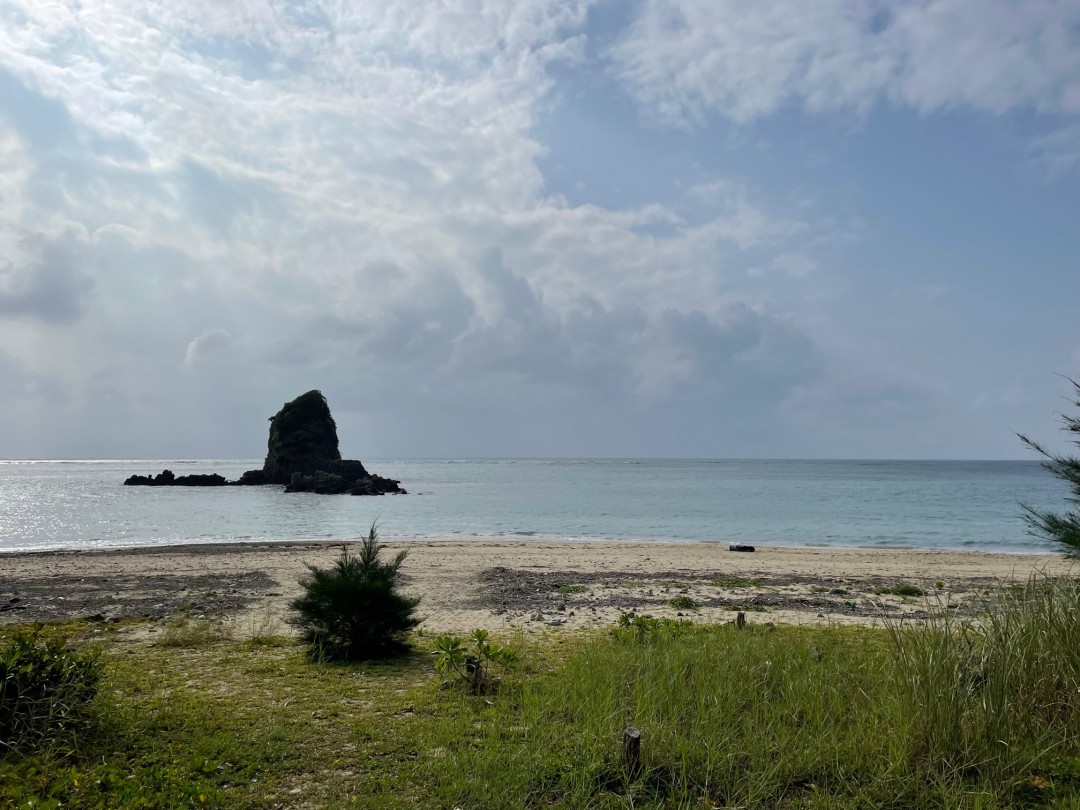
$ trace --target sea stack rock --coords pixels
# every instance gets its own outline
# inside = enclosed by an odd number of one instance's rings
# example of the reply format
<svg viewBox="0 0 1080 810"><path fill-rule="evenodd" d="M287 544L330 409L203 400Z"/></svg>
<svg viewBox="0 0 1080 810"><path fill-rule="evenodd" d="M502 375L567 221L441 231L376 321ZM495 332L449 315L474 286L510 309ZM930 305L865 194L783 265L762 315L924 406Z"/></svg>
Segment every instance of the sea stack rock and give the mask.
<svg viewBox="0 0 1080 810"><path fill-rule="evenodd" d="M376 495L387 493L405 493L397 481L368 473L360 461L341 459L336 426L325 398L321 392L312 390L285 404L270 421L267 455L262 469L245 472L238 483L242 485L284 484L287 492L312 492L326 494Z"/></svg>
<svg viewBox="0 0 1080 810"><path fill-rule="evenodd" d="M228 484L243 485L285 485L285 492L311 492L323 494L379 495L389 493L406 494L399 481L368 473L359 460L343 460L340 455L336 426L325 398L320 391L312 390L288 403L271 419L267 455L262 469L245 472L238 481L231 482L216 474L176 476L168 469L156 476L133 475L123 483L130 486L220 486Z"/></svg>

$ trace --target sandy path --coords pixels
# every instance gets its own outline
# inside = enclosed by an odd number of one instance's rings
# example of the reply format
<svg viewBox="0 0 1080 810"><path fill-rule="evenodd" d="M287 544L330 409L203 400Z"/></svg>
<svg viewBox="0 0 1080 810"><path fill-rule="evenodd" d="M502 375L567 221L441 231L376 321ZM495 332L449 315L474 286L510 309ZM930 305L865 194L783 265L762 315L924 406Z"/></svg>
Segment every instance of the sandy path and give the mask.
<svg viewBox="0 0 1080 810"><path fill-rule="evenodd" d="M1058 556L871 549L760 548L754 553L731 553L726 544L487 542L434 541L388 542L389 549L408 548L405 590L420 596L426 631L464 631L476 626L540 628L609 625L624 611L659 616L683 615L696 621L728 621L741 609L751 621L801 623L876 623L885 612L920 615L931 601L962 613L973 609L982 593L1007 581L1022 581L1037 571L1061 575L1070 565ZM0 555L0 623L65 618L143 616L158 619L179 615L220 615L241 628L254 626L265 616L283 616L288 600L297 593L305 562L325 566L338 554L341 545L307 542L275 544L188 546L100 552L52 552ZM926 596L900 596L875 592L901 585L921 588ZM695 608L675 608L668 603L681 596L696 602Z"/></svg>

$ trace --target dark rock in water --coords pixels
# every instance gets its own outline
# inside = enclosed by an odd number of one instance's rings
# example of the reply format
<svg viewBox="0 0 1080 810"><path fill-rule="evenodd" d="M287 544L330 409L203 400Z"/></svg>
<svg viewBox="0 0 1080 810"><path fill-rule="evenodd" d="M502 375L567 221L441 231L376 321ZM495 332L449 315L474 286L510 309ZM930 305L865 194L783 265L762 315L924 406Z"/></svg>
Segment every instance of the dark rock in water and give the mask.
<svg viewBox="0 0 1080 810"><path fill-rule="evenodd" d="M124 485L135 486L223 486L229 483L224 477L218 474L196 474L177 476L170 470L165 470L156 476L147 476L133 475L124 481Z"/></svg>
<svg viewBox="0 0 1080 810"><path fill-rule="evenodd" d="M125 481L125 485L168 486L264 485L269 484L285 485L285 492L309 492L324 494L379 495L389 493L405 494L398 481L369 473L360 460L343 460L340 455L336 426L325 398L320 391L312 390L288 403L271 419L267 455L262 469L245 472L238 481L229 482L219 475L191 475L177 477L167 469L156 477L134 475Z"/></svg>
<svg viewBox="0 0 1080 810"><path fill-rule="evenodd" d="M324 396L318 390L312 390L285 404L277 414L271 418L268 442L268 452L262 470L276 483L288 483L294 471L311 472L325 469L326 463L341 461L336 425ZM367 475L360 462L356 462L361 475Z"/></svg>
<svg viewBox="0 0 1080 810"><path fill-rule="evenodd" d="M398 481L371 474L359 460L343 460L340 456L336 426L325 398L318 390L312 390L286 404L271 420L268 443L268 451L262 470L246 471L237 483L244 485L283 484L288 492L310 492L322 494L380 495L386 493L405 493Z"/></svg>

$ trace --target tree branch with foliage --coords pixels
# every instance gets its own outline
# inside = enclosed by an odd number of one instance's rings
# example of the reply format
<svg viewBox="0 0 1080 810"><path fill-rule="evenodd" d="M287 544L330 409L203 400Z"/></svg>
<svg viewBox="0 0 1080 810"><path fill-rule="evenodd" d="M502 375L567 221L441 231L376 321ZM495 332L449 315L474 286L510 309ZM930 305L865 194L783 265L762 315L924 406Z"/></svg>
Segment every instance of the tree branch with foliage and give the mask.
<svg viewBox="0 0 1080 810"><path fill-rule="evenodd" d="M1080 507L1080 457L1055 454L1043 445L1023 434L1017 434L1021 440L1044 457L1043 466L1054 475L1070 485L1072 493L1065 501L1072 506L1061 513L1053 512L1022 504L1028 524L1034 534L1047 537L1063 545L1068 556L1080 558ZM1063 430L1074 435L1073 443L1080 447L1080 417L1061 414ZM1080 409L1080 383L1070 378L1075 399L1072 404Z"/></svg>

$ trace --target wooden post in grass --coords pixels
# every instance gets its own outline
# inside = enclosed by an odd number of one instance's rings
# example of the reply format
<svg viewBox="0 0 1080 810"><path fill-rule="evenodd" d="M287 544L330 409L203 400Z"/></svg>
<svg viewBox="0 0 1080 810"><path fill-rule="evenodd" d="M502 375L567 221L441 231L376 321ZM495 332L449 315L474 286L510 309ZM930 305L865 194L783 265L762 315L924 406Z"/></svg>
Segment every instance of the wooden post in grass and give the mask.
<svg viewBox="0 0 1080 810"><path fill-rule="evenodd" d="M622 762L624 773L630 778L636 778L640 773L641 768L640 753L641 734L640 730L634 727L627 727L624 731L622 749Z"/></svg>
<svg viewBox="0 0 1080 810"><path fill-rule="evenodd" d="M746 624L746 616L744 612L738 612L736 618L736 624L737 628L741 629L745 628Z"/></svg>

